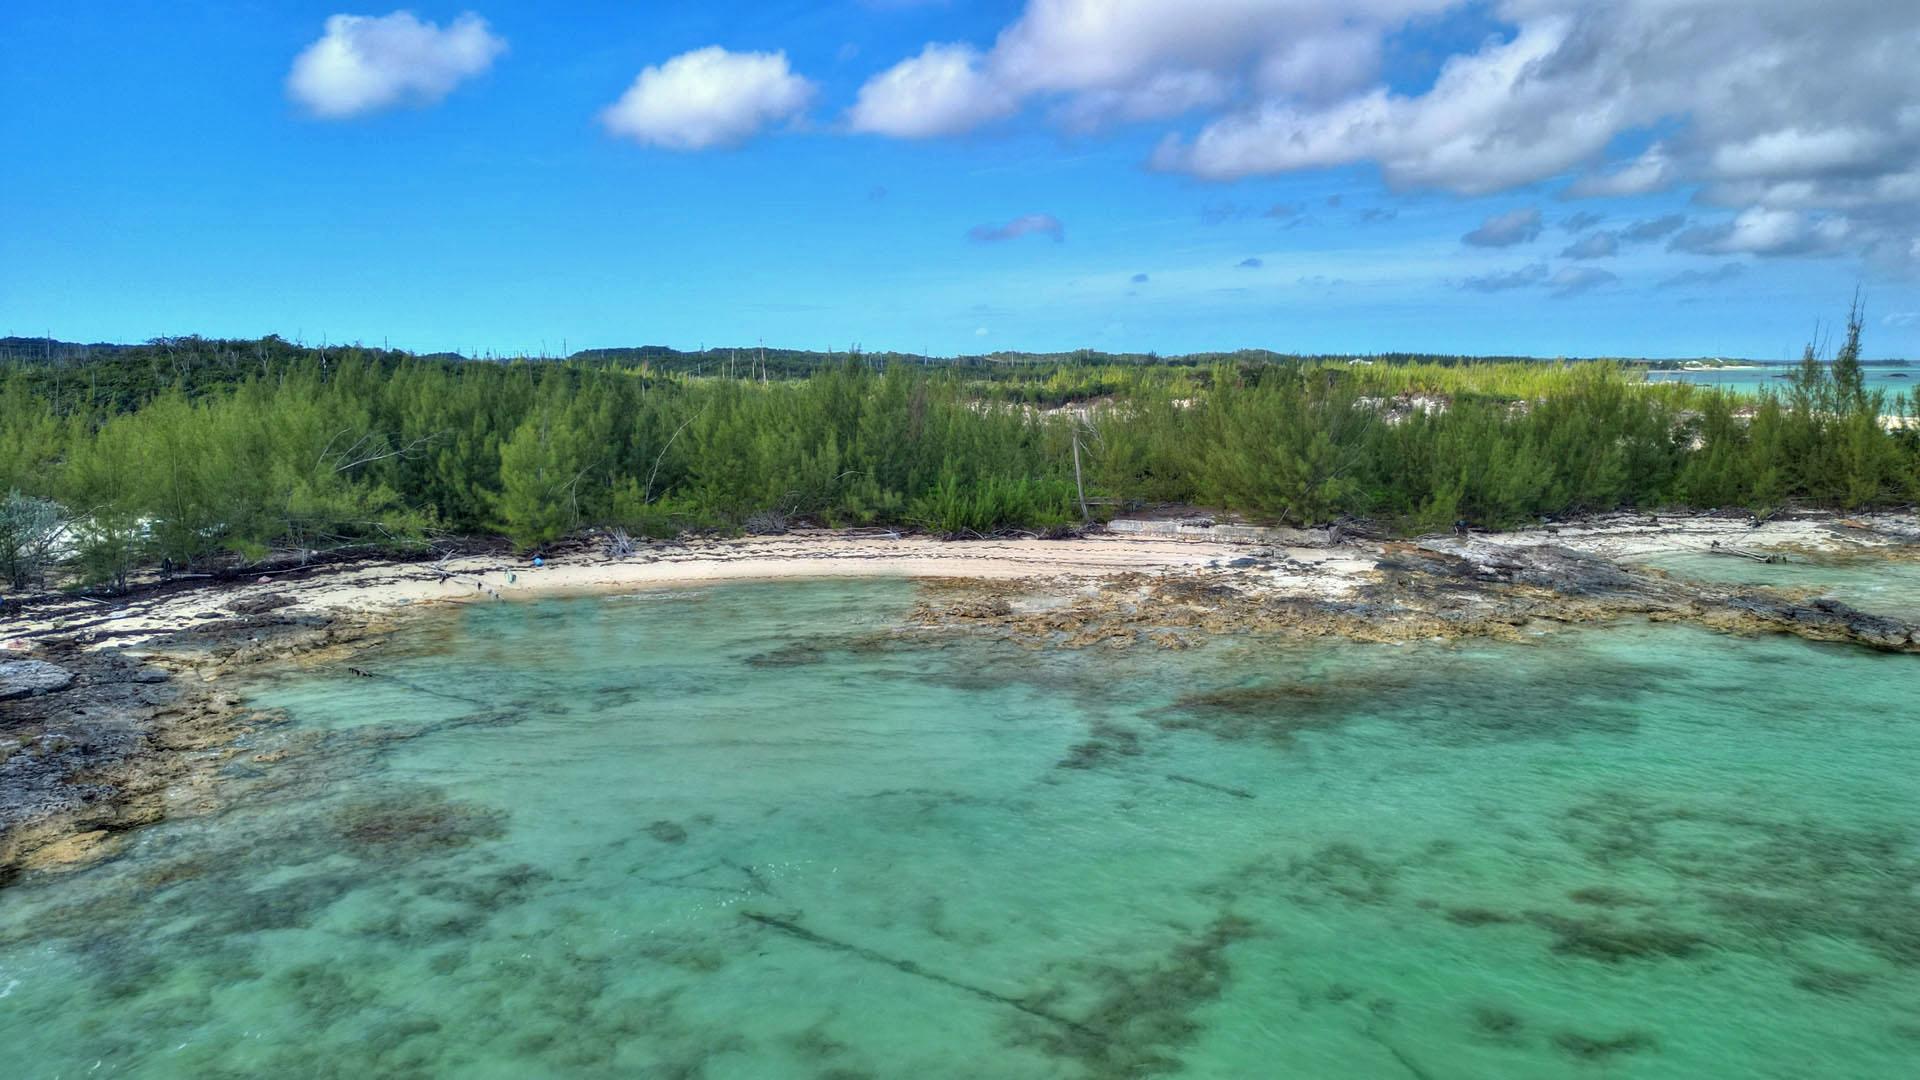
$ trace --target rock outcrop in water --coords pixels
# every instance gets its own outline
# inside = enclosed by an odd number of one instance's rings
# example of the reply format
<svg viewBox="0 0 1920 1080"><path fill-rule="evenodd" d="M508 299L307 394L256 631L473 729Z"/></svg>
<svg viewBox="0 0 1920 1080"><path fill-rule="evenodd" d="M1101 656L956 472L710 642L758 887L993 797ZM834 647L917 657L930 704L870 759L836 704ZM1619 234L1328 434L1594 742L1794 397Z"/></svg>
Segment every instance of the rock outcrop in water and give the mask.
<svg viewBox="0 0 1920 1080"><path fill-rule="evenodd" d="M1086 584L950 582L931 589L913 617L925 629L957 627L996 632L1027 644L1181 647L1206 634L1258 632L1385 642L1482 637L1517 641L1533 630L1563 624L1600 623L1635 617L1695 624L1726 633L1780 633L1895 652L1920 653L1920 624L1860 611L1832 599L1806 599L1774 589L1684 581L1565 547L1465 542L1443 544L1388 543L1377 547L1373 571L1343 590L1303 590L1281 561L1266 558L1182 575L1131 574Z"/></svg>
<svg viewBox="0 0 1920 1080"><path fill-rule="evenodd" d="M140 658L115 649L89 649L71 638L42 641L34 658L0 663L0 696L10 699L0 711L0 886L25 870L84 864L110 853L121 833L177 813L213 808L212 772L233 754L232 744L253 729L239 697L209 681L220 672L265 661L345 647L367 635L366 625L321 618L296 618L255 614L205 624L149 645Z"/></svg>

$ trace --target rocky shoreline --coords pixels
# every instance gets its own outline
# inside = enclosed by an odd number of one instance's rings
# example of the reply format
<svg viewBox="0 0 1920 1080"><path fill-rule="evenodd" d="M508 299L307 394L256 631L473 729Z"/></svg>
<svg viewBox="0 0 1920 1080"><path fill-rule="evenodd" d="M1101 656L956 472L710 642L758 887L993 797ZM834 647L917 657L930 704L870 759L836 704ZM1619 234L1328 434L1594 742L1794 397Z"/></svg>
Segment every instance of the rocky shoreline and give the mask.
<svg viewBox="0 0 1920 1080"><path fill-rule="evenodd" d="M925 631L961 628L1031 645L1184 648L1213 635L1259 633L1383 643L1480 638L1515 641L1557 626L1602 624L1631 618L1688 623L1729 634L1777 633L1892 652L1920 654L1920 622L1861 611L1838 601L1766 588L1690 582L1556 545L1463 544L1454 549L1403 543L1381 544L1375 569L1340 595L1304 595L1286 586L1288 557L1249 556L1232 565L1175 576L1138 574L1064 587L1051 581L947 583L916 607L912 621Z"/></svg>
<svg viewBox="0 0 1920 1080"><path fill-rule="evenodd" d="M0 873L0 887L26 872L83 866L110 856L132 830L175 816L207 813L219 807L218 771L242 752L239 742L276 718L251 710L235 686L242 674L269 672L275 664L327 662L376 645L391 621L330 615L237 614L145 642L137 653L117 648L94 648L71 636L38 642L30 658L0 661Z"/></svg>
<svg viewBox="0 0 1920 1080"><path fill-rule="evenodd" d="M921 580L921 598L902 632L911 635L990 634L1033 647L1189 647L1216 635L1249 633L1389 642L1485 638L1521 641L1558 627L1640 619L1688 623L1728 634L1778 633L1895 653L1920 653L1920 613L1872 613L1789 590L1685 581L1623 561L1656 550L1711 550L1724 543L1822 558L1920 559L1920 524L1909 514L1850 520L1812 514L1764 525L1709 515L1665 519L1614 515L1522 532L1388 541L1232 524L1230 535L1207 521L1160 522L1066 541L1000 540L956 544L887 534L829 533L671 545L616 559L585 547L547 559L538 574L497 556L432 565L371 562L122 599L117 605L50 598L38 618L0 628L0 886L26 872L84 865L111 855L131 830L172 816L207 812L219 806L218 774L260 727L276 721L246 706L244 679L291 665L342 663L380 647L415 613L459 603L762 577L905 576Z"/></svg>

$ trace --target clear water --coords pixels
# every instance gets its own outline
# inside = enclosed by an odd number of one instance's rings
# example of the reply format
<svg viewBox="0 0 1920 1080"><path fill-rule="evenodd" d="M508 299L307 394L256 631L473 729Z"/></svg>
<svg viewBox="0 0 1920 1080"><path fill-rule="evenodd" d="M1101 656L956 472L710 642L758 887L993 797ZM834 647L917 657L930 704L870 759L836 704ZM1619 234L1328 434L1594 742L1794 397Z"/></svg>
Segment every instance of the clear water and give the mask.
<svg viewBox="0 0 1920 1080"><path fill-rule="evenodd" d="M319 673L261 688L260 701L292 716L249 750L298 749L279 765L235 764L233 810L147 830L117 862L0 891L0 1072L9 1077L152 1076L1194 1077L1911 1076L1920 1052L1920 745L1914 660L1783 639L1739 640L1671 626L1568 632L1529 645L1389 646L1223 642L1196 651L1035 651L970 639L935 648L887 636L912 598L903 584L817 582L472 608L368 666L383 678Z"/></svg>
<svg viewBox="0 0 1920 1080"><path fill-rule="evenodd" d="M1871 558L1815 561L1792 555L1790 562L1766 564L1744 559L1691 551L1658 554L1637 561L1680 578L1707 582L1758 585L1805 591L1840 600L1864 611L1920 621L1920 560L1890 560Z"/></svg>
<svg viewBox="0 0 1920 1080"><path fill-rule="evenodd" d="M1715 386L1745 394L1756 394L1766 387L1785 394L1790 384L1786 378L1779 377L1790 373L1796 365L1770 364L1755 367L1688 371L1649 371L1647 377L1649 382L1676 382L1706 386ZM1920 368L1880 366L1864 368L1866 388L1870 390L1884 390L1890 398L1896 395L1912 396L1920 387Z"/></svg>

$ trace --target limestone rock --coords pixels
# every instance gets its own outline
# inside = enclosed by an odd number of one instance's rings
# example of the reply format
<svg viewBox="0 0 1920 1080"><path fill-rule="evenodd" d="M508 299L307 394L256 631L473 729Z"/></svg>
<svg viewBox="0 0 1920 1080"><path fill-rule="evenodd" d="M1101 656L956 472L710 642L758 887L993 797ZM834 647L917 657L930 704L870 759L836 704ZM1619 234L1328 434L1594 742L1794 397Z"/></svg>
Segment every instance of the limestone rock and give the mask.
<svg viewBox="0 0 1920 1080"><path fill-rule="evenodd" d="M64 689L73 682L73 674L65 668L40 660L0 661L0 701L39 695Z"/></svg>

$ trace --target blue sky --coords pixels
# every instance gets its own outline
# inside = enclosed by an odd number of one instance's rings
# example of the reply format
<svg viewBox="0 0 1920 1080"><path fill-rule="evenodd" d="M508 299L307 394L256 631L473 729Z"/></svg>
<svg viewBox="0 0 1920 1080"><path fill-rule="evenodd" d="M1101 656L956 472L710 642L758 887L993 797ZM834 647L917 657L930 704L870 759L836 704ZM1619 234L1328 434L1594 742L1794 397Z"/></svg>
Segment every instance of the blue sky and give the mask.
<svg viewBox="0 0 1920 1080"><path fill-rule="evenodd" d="M1783 63L1825 64L1854 32L1920 46L1920 15L1847 0L1823 7L1799 33L1762 11L1721 21L1705 44L1645 47L1644 27L1711 0L1461 3L1444 0L942 3L518 3L342 9L337 4L11 0L0 19L12 64L0 71L0 130L11 159L0 195L0 333L125 341L186 332L505 353L648 343L894 349L946 354L1004 349L1430 351L1551 355L1789 355L1863 287L1870 306L1869 354L1920 355L1920 85L1907 52L1849 60L1855 86L1845 94L1776 83L1755 96L1730 58L1761 45L1788 50Z"/></svg>

